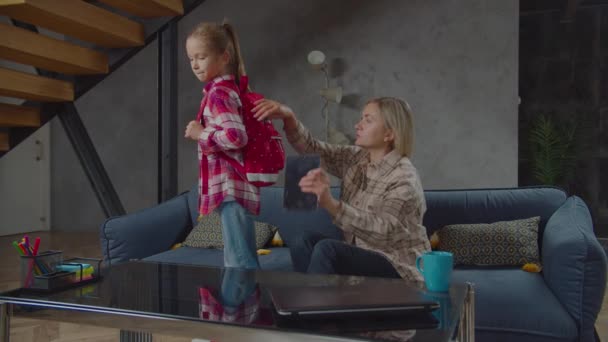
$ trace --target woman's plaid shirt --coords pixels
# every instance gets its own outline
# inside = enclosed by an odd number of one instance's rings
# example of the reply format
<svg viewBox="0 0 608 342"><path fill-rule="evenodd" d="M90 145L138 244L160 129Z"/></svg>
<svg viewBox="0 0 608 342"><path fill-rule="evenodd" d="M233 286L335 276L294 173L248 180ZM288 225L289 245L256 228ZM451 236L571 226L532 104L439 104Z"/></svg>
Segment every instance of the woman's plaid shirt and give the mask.
<svg viewBox="0 0 608 342"><path fill-rule="evenodd" d="M306 128L298 121L297 128L286 132L287 139L298 153L316 153L321 155L323 168L329 173L342 179L341 205L337 214L333 219L335 224L343 230L346 241L362 248L379 253L387 258L403 278L409 281L421 284L423 279L415 266L416 257L431 249L425 227L421 224L426 208L426 204L422 187L417 171L409 159L401 156L394 150L386 155L380 162L374 164L370 163L368 152L356 146L334 145L315 140Z"/></svg>

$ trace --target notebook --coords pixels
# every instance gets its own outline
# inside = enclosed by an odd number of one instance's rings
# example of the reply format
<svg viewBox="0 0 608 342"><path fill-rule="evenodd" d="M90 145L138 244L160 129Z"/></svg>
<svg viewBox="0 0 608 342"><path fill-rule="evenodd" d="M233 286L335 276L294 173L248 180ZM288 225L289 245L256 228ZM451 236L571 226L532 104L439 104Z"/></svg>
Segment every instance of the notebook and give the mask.
<svg viewBox="0 0 608 342"><path fill-rule="evenodd" d="M287 316L311 317L316 316L323 317L350 314L401 314L417 312L430 312L439 308L439 303L424 296L422 292L404 283L398 282L386 282L361 285L341 286L306 287L285 287L268 289L271 299L279 315Z"/></svg>

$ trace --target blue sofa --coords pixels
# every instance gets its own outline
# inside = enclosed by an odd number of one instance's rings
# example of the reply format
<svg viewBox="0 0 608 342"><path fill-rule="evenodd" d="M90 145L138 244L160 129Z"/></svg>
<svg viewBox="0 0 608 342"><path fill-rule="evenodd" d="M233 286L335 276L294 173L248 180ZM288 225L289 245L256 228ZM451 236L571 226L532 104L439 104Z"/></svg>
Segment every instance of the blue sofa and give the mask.
<svg viewBox="0 0 608 342"><path fill-rule="evenodd" d="M568 197L562 190L549 187L530 188L425 191L428 209L423 220L429 235L447 224L468 223L485 223L541 216L539 243L543 268L543 273L528 273L513 267L477 267L457 268L452 275L455 281L475 283L476 291L476 336L479 341L594 341L594 322L600 309L606 285L607 263L606 255L595 236L589 209L579 197ZM195 222L197 197L194 189L157 206L124 216L111 218L102 224L100 235L105 264L110 265L134 259L173 263L221 266L223 262L222 251L185 247L169 250L173 244L184 240ZM262 188L262 210L257 220L271 223L278 227L286 244L303 231L317 231L336 238L341 238L341 231L333 225L326 212L322 210L311 213L285 211L282 207L282 188ZM288 248L272 248L272 254L260 256L261 268L288 271L293 270ZM340 190L333 187L332 192L337 196Z"/></svg>

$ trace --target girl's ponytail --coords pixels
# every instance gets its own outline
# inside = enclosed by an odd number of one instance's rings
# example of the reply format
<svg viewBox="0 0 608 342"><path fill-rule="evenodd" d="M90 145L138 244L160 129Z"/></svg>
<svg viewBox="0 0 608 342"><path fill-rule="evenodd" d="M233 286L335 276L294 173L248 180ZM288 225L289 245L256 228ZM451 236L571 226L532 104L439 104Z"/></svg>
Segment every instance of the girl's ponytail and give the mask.
<svg viewBox="0 0 608 342"><path fill-rule="evenodd" d="M231 56L231 64L233 68L237 81L240 80L241 77L246 75L246 71L239 44L238 37L234 28L231 24L224 20L222 26L226 33L228 37L233 48L233 56Z"/></svg>

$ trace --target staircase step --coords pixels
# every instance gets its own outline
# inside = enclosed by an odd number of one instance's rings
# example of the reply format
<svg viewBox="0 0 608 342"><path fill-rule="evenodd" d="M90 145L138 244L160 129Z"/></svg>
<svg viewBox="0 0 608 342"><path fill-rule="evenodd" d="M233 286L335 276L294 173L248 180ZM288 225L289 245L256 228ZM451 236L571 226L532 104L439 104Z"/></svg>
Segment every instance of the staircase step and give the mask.
<svg viewBox="0 0 608 342"><path fill-rule="evenodd" d="M9 143L9 134L4 132L0 132L0 152L4 152L9 151L10 148Z"/></svg>
<svg viewBox="0 0 608 342"><path fill-rule="evenodd" d="M140 46L144 44L144 29L143 25L83 1L65 0L0 0L0 14L57 32L102 46L112 48Z"/></svg>
<svg viewBox="0 0 608 342"><path fill-rule="evenodd" d="M5 96L37 101L61 102L74 100L74 88L72 83L66 81L58 80L2 68L0 68L0 96Z"/></svg>
<svg viewBox="0 0 608 342"><path fill-rule="evenodd" d="M182 0L132 0L128 1L120 0L99 0L100 2L115 8L134 15L145 18L150 18L168 16L172 16L183 15L184 12Z"/></svg>
<svg viewBox="0 0 608 342"><path fill-rule="evenodd" d="M40 109L35 107L22 106L4 103L0 103L0 127L40 127L41 124Z"/></svg>
<svg viewBox="0 0 608 342"><path fill-rule="evenodd" d="M108 72L108 58L105 54L60 40L55 39L10 25L0 23L0 58L9 60L26 65L30 65L44 69L69 74L103 74Z"/></svg>

